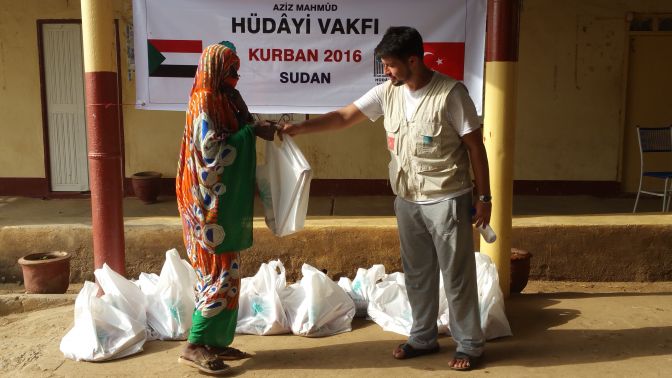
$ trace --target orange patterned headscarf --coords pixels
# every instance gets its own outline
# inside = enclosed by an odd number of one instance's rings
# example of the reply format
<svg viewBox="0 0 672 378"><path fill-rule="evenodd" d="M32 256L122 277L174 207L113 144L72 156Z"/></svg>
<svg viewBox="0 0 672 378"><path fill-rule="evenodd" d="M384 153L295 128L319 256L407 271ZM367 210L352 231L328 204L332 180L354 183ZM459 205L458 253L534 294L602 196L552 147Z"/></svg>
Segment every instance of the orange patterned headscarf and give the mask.
<svg viewBox="0 0 672 378"><path fill-rule="evenodd" d="M194 201L192 188L199 183L198 168L203 166L203 148L212 148L212 143L202 145L204 136L194 132L203 130L197 123L207 119L207 129L213 132L209 139L211 141L225 141L228 136L236 132L239 128L235 108L223 90L224 85L231 76L231 68L239 69L240 61L233 49L220 44L207 46L201 56L195 76L186 114L186 122L181 145L176 180L176 190L178 198L178 206L182 213Z"/></svg>
<svg viewBox="0 0 672 378"><path fill-rule="evenodd" d="M226 95L221 91L226 83L235 85L235 78L231 77L231 68L239 69L240 61L234 50L220 44L214 44L205 48L200 58L191 92L187 114L187 127L192 128L191 123L202 113L206 113L213 123L212 127L223 137L238 130L239 126L235 113L235 109Z"/></svg>

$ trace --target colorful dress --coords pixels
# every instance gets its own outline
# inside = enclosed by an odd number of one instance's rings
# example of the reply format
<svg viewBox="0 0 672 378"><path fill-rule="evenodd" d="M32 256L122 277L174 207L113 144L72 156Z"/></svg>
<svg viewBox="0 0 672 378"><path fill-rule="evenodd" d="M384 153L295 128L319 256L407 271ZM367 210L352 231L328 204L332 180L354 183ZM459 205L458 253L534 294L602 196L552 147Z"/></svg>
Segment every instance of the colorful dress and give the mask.
<svg viewBox="0 0 672 378"><path fill-rule="evenodd" d="M240 251L252 246L252 226L254 183L256 163L255 137L251 126L242 124L236 117L237 111L227 96L220 90L224 81L229 79L232 66L237 71L240 62L234 50L222 45L211 45L205 49L200 59L191 93L179 158L176 185L178 207L183 225L183 237L188 256L198 276L197 299L189 341L194 344L224 347L230 345L233 340L236 325L240 282Z"/></svg>

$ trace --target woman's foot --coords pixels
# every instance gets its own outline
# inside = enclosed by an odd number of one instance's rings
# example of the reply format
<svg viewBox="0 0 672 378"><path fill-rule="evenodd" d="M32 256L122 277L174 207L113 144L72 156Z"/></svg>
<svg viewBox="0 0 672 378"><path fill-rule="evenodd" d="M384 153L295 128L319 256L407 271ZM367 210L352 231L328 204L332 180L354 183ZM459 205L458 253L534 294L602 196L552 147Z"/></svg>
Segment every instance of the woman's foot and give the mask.
<svg viewBox="0 0 672 378"><path fill-rule="evenodd" d="M224 363L224 359L218 356L209 350L207 346L188 343L178 360L179 363L187 365L209 374L221 374L227 371L230 367Z"/></svg>

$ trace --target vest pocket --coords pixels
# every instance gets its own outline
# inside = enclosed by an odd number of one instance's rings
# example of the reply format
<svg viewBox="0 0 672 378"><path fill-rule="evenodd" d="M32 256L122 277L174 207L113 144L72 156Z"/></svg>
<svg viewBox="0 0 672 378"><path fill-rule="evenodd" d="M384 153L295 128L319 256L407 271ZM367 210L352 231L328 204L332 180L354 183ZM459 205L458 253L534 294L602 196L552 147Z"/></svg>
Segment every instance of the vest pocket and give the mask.
<svg viewBox="0 0 672 378"><path fill-rule="evenodd" d="M395 155L399 155L399 134L400 124L386 119L384 122L384 126L386 133L386 141L388 149L391 152Z"/></svg>
<svg viewBox="0 0 672 378"><path fill-rule="evenodd" d="M429 196L440 194L445 194L447 189L449 189L452 180L457 170L455 166L447 167L443 161L443 163L436 161L432 163L432 162L423 161L415 165L419 187L422 192Z"/></svg>
<svg viewBox="0 0 672 378"><path fill-rule="evenodd" d="M414 156L421 158L439 158L441 155L441 134L442 128L441 123L435 122L417 122L415 125L416 133L414 133L414 144L415 142Z"/></svg>

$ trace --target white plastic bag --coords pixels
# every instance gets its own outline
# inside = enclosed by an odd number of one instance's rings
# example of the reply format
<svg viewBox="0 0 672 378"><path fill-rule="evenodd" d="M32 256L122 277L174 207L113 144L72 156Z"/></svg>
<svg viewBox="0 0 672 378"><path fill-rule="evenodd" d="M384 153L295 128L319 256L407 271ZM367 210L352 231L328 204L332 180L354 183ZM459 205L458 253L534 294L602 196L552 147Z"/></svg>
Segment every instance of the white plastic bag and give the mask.
<svg viewBox="0 0 672 378"><path fill-rule="evenodd" d="M93 315L95 305L100 305L102 301L96 297L98 290L98 286L92 282L86 281L83 286L78 295L75 302L75 307L74 326L63 338L60 344L60 349L66 357L77 361L82 360L95 361L103 357L103 348L100 344L96 329L96 322Z"/></svg>
<svg viewBox="0 0 672 378"><path fill-rule="evenodd" d="M266 142L266 165L258 166L256 174L257 184L264 208L266 223L273 233L278 236L285 236L293 233L303 228L307 210L310 185L312 174L310 166L296 144L291 137L285 136L279 148L272 142Z"/></svg>
<svg viewBox="0 0 672 378"><path fill-rule="evenodd" d="M166 259L153 291L147 289L147 322L153 335L162 340L184 340L188 337L192 322L192 316L195 304L195 296L194 287L196 283L195 273L190 265L184 263L175 248L166 252ZM151 274L145 277L141 275L140 280L146 282L140 286L144 288L150 285L146 281L152 279Z"/></svg>
<svg viewBox="0 0 672 378"><path fill-rule="evenodd" d="M389 331L404 335L409 336L412 325L412 317L411 308L406 289L403 273L397 272L385 276L382 281L376 284L371 294L367 311L372 320L381 326L385 331Z"/></svg>
<svg viewBox="0 0 672 378"><path fill-rule="evenodd" d="M481 327L487 340L513 335L505 313L503 294L499 285L498 273L495 265L487 255L476 252L475 257L477 277L479 310ZM449 333L449 312L448 305L443 286L443 282L441 280L440 300L439 331Z"/></svg>
<svg viewBox="0 0 672 378"><path fill-rule="evenodd" d="M283 301L291 326L292 332L297 335L311 337L321 337L351 331L351 323L355 313L355 304L345 291L322 272L307 264L303 264L302 269L303 276L299 284L291 285L282 297Z"/></svg>
<svg viewBox="0 0 672 378"><path fill-rule="evenodd" d="M367 311L369 300L376 286L376 283L385 276L385 267L381 264L377 264L368 269L359 268L353 281L346 277L341 277L339 280L338 285L345 290L355 303L356 311L355 317L364 317L367 315Z"/></svg>
<svg viewBox="0 0 672 378"><path fill-rule="evenodd" d="M101 361L119 358L140 352L146 339L146 305L144 296L137 286L112 270L105 264L101 269L97 269L94 273L105 293L102 297L97 298L98 288L97 284L86 281L75 302L75 323L73 327L63 338L60 345L60 349L66 357L74 360Z"/></svg>
<svg viewBox="0 0 672 378"><path fill-rule="evenodd" d="M394 273L387 276L380 282L376 286L370 297L369 306L367 310L370 317L385 330L409 336L412 325L412 316L405 285L403 273ZM498 275L495 265L488 256L477 252L475 256L476 264L480 321L486 340L512 335L508 321L505 314L503 295L499 286ZM440 332L450 333L448 319L449 311L442 278L440 275L439 300L439 312L437 322Z"/></svg>
<svg viewBox="0 0 672 378"><path fill-rule="evenodd" d="M107 264L103 264L102 268L94 270L94 274L98 283L103 290L104 294L101 298L135 320L140 322L144 325L147 319L146 314L147 302L145 297L140 288L127 279L110 268Z"/></svg>
<svg viewBox="0 0 672 378"><path fill-rule="evenodd" d="M280 294L287 290L286 285L285 269L281 261L277 260L263 263L255 276L242 279L239 302L238 318L236 332L244 334L267 335L291 333L290 325L280 298Z"/></svg>
<svg viewBox="0 0 672 378"><path fill-rule="evenodd" d="M476 260L477 274L479 305L481 320L481 325L486 339L489 340L512 335L509 323L505 313L503 294L500 287L497 270L495 265L492 261L489 256L477 252L475 255Z"/></svg>
<svg viewBox="0 0 672 378"><path fill-rule="evenodd" d="M134 282L141 290L145 296L150 295L154 293L156 289L156 285L159 279L159 275L153 273L149 273L141 272L139 276L138 280L134 281Z"/></svg>

